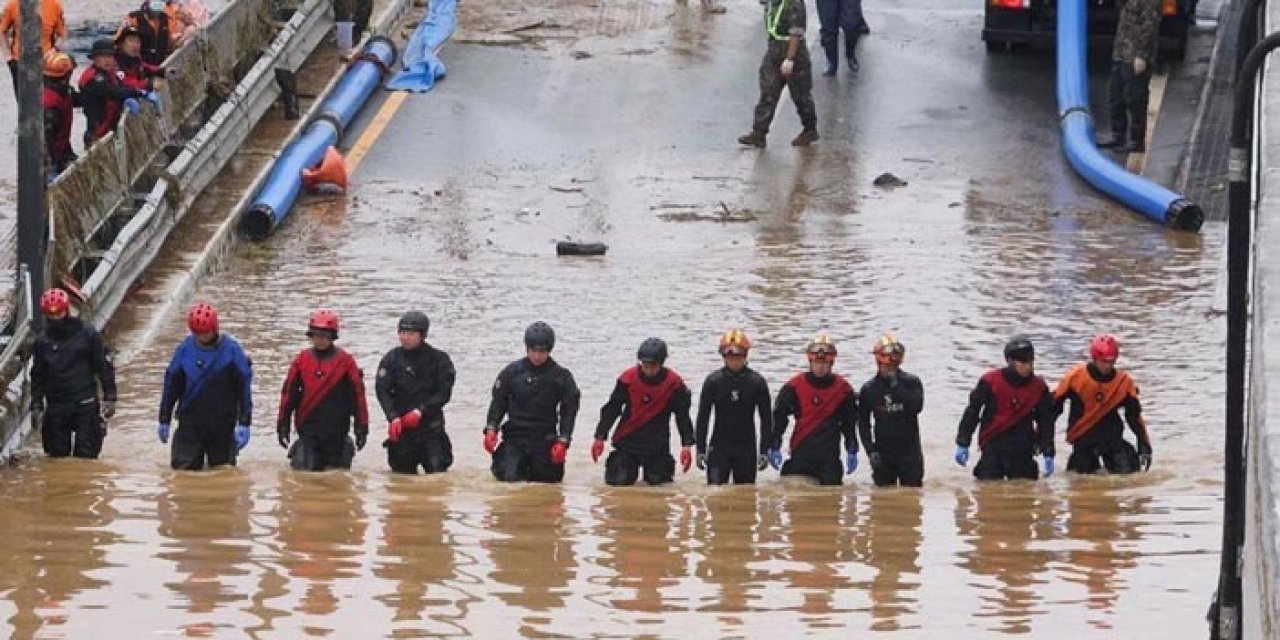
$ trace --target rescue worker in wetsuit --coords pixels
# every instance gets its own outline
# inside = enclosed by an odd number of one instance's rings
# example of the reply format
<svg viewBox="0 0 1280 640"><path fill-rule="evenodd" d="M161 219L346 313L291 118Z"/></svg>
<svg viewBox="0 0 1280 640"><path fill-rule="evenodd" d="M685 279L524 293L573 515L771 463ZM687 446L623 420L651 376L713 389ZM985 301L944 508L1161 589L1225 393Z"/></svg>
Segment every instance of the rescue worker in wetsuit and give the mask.
<svg viewBox="0 0 1280 640"><path fill-rule="evenodd" d="M148 92L155 89L155 79L164 77L162 68L144 61L141 56L142 44L141 35L136 27L124 27L116 38L117 56L117 68L124 74L122 79L125 85L142 92Z"/></svg>
<svg viewBox="0 0 1280 640"><path fill-rule="evenodd" d="M492 455L491 472L501 482L534 482L557 483L563 480L565 463L582 397L571 372L549 357L555 342L554 329L544 322L535 322L525 329L526 357L511 363L500 372L492 388L492 397L483 434L485 450Z"/></svg>
<svg viewBox="0 0 1280 640"><path fill-rule="evenodd" d="M691 392L677 372L664 366L669 353L666 343L658 338L647 338L637 350L638 365L623 372L619 377L608 401L602 408L591 451L592 462L598 462L615 421L620 421L612 439L613 449L606 461L605 482L613 487L635 485L643 468L645 482L652 486L674 481L675 461L670 452L670 420L674 414L681 443L681 467L686 474L692 465L693 427L689 414L692 400Z"/></svg>
<svg viewBox="0 0 1280 640"><path fill-rule="evenodd" d="M1025 336L1013 336L1003 348L1007 367L987 371L970 393L969 403L959 423L954 460L961 466L966 466L969 458L969 446L974 432L978 427L978 442L983 454L972 472L978 480L1021 479L1037 479L1040 475L1033 456L1043 455L1045 478L1054 473L1054 415L1053 396L1043 378L1034 373L1034 344Z"/></svg>
<svg viewBox="0 0 1280 640"><path fill-rule="evenodd" d="M764 454L772 428L771 397L765 379L746 364L751 343L747 334L740 329L731 329L720 337L719 352L724 362L723 368L707 376L700 394L695 433L698 468L706 470L708 484L719 485L732 481L736 484L754 484L758 470L763 470L769 463ZM715 417L715 429L708 449L708 437L713 410ZM760 422L758 450L754 413L758 414Z"/></svg>
<svg viewBox="0 0 1280 640"><path fill-rule="evenodd" d="M452 445L445 429L444 407L450 400L457 373L448 354L424 342L430 327L430 320L423 312L411 311L403 315L398 324L398 335L400 346L388 352L380 362L375 385L377 397L388 422L388 437L384 444L387 449L389 467L396 473L416 474L420 466L426 475L447 471L453 461Z"/></svg>
<svg viewBox="0 0 1280 640"><path fill-rule="evenodd" d="M798 113L803 129L791 142L792 146L805 147L818 140L816 106L812 94L812 74L810 57L804 38L806 27L806 12L804 0L767 0L765 4L765 21L767 46L758 74L760 96L754 111L752 131L738 138L739 144L763 148L783 90L787 88Z"/></svg>
<svg viewBox="0 0 1280 640"><path fill-rule="evenodd" d="M861 387L859 395L859 433L871 466L873 482L878 486L922 486L924 468L918 417L923 408L924 392L920 378L900 369L905 357L905 346L891 333L886 333L877 340L872 349L878 372Z"/></svg>
<svg viewBox="0 0 1280 640"><path fill-rule="evenodd" d="M118 38L128 28L136 29L141 39L141 58L150 65L160 66L172 51L171 20L176 9L170 9L165 0L144 0L139 9L129 13L116 36Z"/></svg>
<svg viewBox="0 0 1280 640"><path fill-rule="evenodd" d="M190 334L178 346L165 373L162 397L160 402L157 434L161 443L169 443L171 422L176 408L179 426L174 436L171 451L171 467L176 470L201 470L207 467L236 464L237 453L249 443L252 412L252 363L236 339L228 334L220 333L217 309L206 303L197 303L190 308L187 319Z"/></svg>
<svg viewBox="0 0 1280 640"><path fill-rule="evenodd" d="M68 293L62 289L55 288L45 291L39 305L46 320L45 329L35 340L32 352L31 385L31 407L34 414L42 414L41 429L44 452L51 457L98 458L107 431L104 421L114 416L117 396L114 368L109 351L100 334L92 325L70 316ZM99 389L103 397L99 408Z"/></svg>
<svg viewBox="0 0 1280 640"><path fill-rule="evenodd" d="M123 80L124 74L118 69L115 46L111 41L103 39L95 42L90 53L92 65L83 71L78 83L86 124L84 135L84 149L88 149L99 139L115 130L126 102L130 111L136 113L138 108L136 99L143 98L158 104L154 93L143 92L126 85Z"/></svg>
<svg viewBox="0 0 1280 640"><path fill-rule="evenodd" d="M333 468L350 469L356 450L364 449L369 433L369 420L362 372L354 359L348 352L334 344L338 337L340 317L331 310L321 309L311 315L306 333L313 347L299 352L291 365L283 385L277 422L278 441L282 448L289 449L288 456L294 470L319 471ZM289 450L291 435L291 422L297 426L298 440ZM354 446L348 434L354 425Z"/></svg>
<svg viewBox="0 0 1280 640"><path fill-rule="evenodd" d="M51 50L45 57L42 103L44 115L45 161L47 182L51 182L69 166L78 159L72 148L71 142L74 108L79 105L79 95L71 88L69 80L76 65L70 55L56 50Z"/></svg>
<svg viewBox="0 0 1280 640"><path fill-rule="evenodd" d="M1115 367L1120 351L1117 339L1110 334L1099 334L1090 344L1090 362L1078 364L1061 379L1054 393L1056 416L1061 414L1067 401L1071 401L1066 438L1073 450L1068 462L1068 471L1088 474L1097 472L1104 466L1109 473L1126 474L1149 469L1152 459L1152 450L1147 428L1143 418L1138 389L1128 373ZM1124 409L1124 418L1137 439L1137 448L1124 439L1120 409Z"/></svg>
<svg viewBox="0 0 1280 640"><path fill-rule="evenodd" d="M832 371L837 351L836 344L823 332L814 337L805 348L810 370L793 376L778 392L773 414L773 428L768 456L771 465L785 476L802 476L812 478L822 485L841 485L842 469L839 454L842 436L846 454L843 474L852 474L858 467L856 430L857 418L857 395L846 379ZM783 464L781 448L788 422L794 416L796 424L790 440L790 458Z"/></svg>

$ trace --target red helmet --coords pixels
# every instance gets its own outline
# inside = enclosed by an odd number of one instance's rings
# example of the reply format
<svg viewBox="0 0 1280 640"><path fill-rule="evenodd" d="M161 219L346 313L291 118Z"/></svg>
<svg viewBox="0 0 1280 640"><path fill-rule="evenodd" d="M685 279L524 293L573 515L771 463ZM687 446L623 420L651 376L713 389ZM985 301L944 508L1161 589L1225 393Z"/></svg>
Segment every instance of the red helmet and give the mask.
<svg viewBox="0 0 1280 640"><path fill-rule="evenodd" d="M339 328L339 317L334 311L327 309L321 309L316 311L311 315L308 327L309 330L323 330L331 332L336 338Z"/></svg>
<svg viewBox="0 0 1280 640"><path fill-rule="evenodd" d="M719 343L719 351L721 355L725 355L732 351L739 355L746 355L751 346L751 341L745 332L738 328L733 328L724 333L721 337Z"/></svg>
<svg viewBox="0 0 1280 640"><path fill-rule="evenodd" d="M1090 345L1090 358L1097 361L1108 361L1113 362L1119 357L1119 345L1117 340L1112 334L1098 334L1092 341Z"/></svg>
<svg viewBox="0 0 1280 640"><path fill-rule="evenodd" d="M218 316L216 308L209 304L205 303L197 303L191 307L188 313L188 327L192 333L213 333L218 331Z"/></svg>
<svg viewBox="0 0 1280 640"><path fill-rule="evenodd" d="M44 314L49 316L67 312L69 308L69 297L66 291L60 288L51 288L44 292L40 300L40 306L41 310Z"/></svg>

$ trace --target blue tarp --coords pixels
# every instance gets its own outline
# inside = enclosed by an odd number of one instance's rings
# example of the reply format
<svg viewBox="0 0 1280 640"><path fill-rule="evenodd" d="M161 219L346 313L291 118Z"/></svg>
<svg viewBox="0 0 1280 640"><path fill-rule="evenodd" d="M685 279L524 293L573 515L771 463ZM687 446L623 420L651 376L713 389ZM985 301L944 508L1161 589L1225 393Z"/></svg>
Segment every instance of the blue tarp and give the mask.
<svg viewBox="0 0 1280 640"><path fill-rule="evenodd" d="M418 26L404 50L403 61L405 70L397 74L386 86L387 90L421 92L426 92L432 89L436 81L445 77L446 73L445 65L436 55L437 50L452 34L455 28L456 0L430 0L428 16Z"/></svg>

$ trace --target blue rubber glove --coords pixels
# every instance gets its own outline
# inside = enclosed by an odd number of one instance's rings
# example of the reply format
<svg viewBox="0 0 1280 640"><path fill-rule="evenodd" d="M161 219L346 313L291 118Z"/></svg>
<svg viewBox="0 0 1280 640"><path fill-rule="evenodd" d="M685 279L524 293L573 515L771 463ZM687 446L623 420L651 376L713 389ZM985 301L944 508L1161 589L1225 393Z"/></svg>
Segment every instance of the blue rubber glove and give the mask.
<svg viewBox="0 0 1280 640"><path fill-rule="evenodd" d="M780 470L783 463L782 455L780 449L770 449L767 453L769 464L776 470Z"/></svg>
<svg viewBox="0 0 1280 640"><path fill-rule="evenodd" d="M845 473L848 475L854 473L858 467L858 457L856 451L849 451L846 456Z"/></svg>
<svg viewBox="0 0 1280 640"><path fill-rule="evenodd" d="M967 447L957 445L954 455L954 460L959 466L966 467L969 459L969 451Z"/></svg>
<svg viewBox="0 0 1280 640"><path fill-rule="evenodd" d="M170 436L170 423L166 422L163 422L158 424L157 432L158 438L162 444L167 444Z"/></svg>
<svg viewBox="0 0 1280 640"><path fill-rule="evenodd" d="M1044 477L1046 478L1050 477L1054 474L1055 460L1054 456L1046 456L1043 458L1044 472Z"/></svg>
<svg viewBox="0 0 1280 640"><path fill-rule="evenodd" d="M122 105L129 114L137 116L136 115L140 114L141 109L137 100L133 98L128 98L123 101Z"/></svg>
<svg viewBox="0 0 1280 640"><path fill-rule="evenodd" d="M235 427L234 434L234 438L237 451L242 450L248 443L250 439L250 427L246 424L240 424Z"/></svg>
<svg viewBox="0 0 1280 640"><path fill-rule="evenodd" d="M141 98L151 103L158 110L160 107L160 98L155 91L147 91Z"/></svg>

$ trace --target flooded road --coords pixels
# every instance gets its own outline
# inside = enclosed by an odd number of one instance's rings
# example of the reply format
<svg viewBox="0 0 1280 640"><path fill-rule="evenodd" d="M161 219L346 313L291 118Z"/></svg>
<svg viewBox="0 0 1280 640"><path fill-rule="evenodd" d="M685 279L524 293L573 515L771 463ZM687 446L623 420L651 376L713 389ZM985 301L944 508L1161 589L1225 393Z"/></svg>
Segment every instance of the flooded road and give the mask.
<svg viewBox="0 0 1280 640"><path fill-rule="evenodd" d="M767 150L740 150L733 141L748 128L762 39L756 2L730 2L727 15L704 16L697 7L631 1L556 5L557 22L514 3L463 7L461 38L443 52L451 76L430 95L408 99L355 173L350 199L299 208L271 241L245 246L197 294L221 308L224 328L243 340L256 365L255 433L238 469L195 475L172 473L153 429L161 373L185 326L172 316L154 340L132 325L111 328L120 358L121 407L100 462L76 465L29 456L0 474L7 536L1 536L0 631L16 637L84 637L129 627L132 636L259 637L778 637L880 632L892 637L1198 637L1217 574L1222 324L1209 314L1223 225L1211 219L1201 236L1172 235L1096 197L1071 174L1057 145L1050 55L987 57L978 40L981 6L934 0L869 5L861 75L814 79L822 141L802 152L786 145L800 127L784 99ZM893 329L908 347L905 368L924 379L924 489L875 490L864 465L840 490L812 487L765 473L758 487L707 488L695 472L661 488L609 489L586 453L599 408L643 337L657 334L671 343L671 365L697 386L719 364L714 340L736 324L753 338L752 362L775 389L803 364L806 337L825 328L841 343L836 369L859 383L872 374L871 341ZM343 314L342 340L369 374L393 341L397 316L415 306L432 316L431 343L451 353L460 375L447 414L458 460L446 477L391 477L375 436L349 473L295 474L274 442L276 393L312 310L324 305ZM1124 364L1141 384L1156 453L1152 472L1131 478L1072 478L978 486L949 456L968 390L1015 330L1036 338L1039 369L1053 384L1101 329L1121 336ZM498 486L479 441L492 378L521 352L520 331L539 318L558 330L557 360L574 371L584 396L564 486ZM553 241L567 237L611 244L604 258L556 259ZM545 24L515 47L465 44L542 19ZM887 170L910 182L894 191L871 186Z"/></svg>

